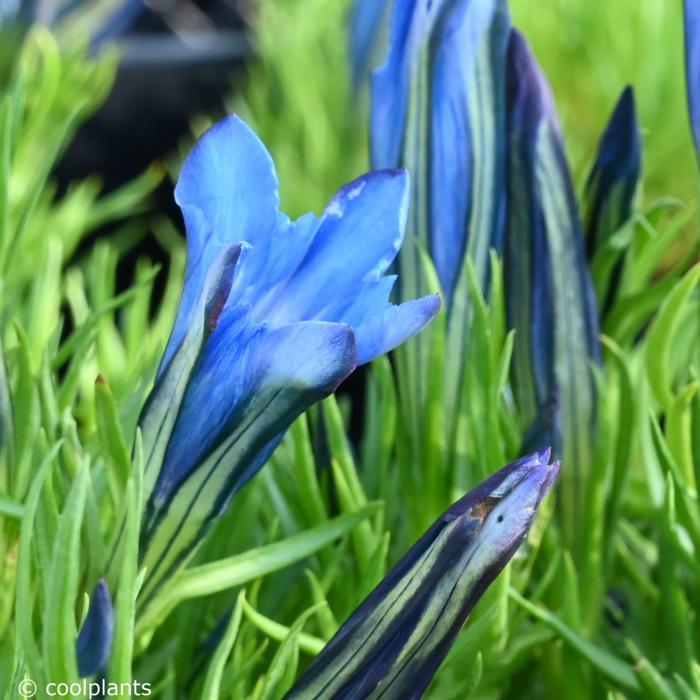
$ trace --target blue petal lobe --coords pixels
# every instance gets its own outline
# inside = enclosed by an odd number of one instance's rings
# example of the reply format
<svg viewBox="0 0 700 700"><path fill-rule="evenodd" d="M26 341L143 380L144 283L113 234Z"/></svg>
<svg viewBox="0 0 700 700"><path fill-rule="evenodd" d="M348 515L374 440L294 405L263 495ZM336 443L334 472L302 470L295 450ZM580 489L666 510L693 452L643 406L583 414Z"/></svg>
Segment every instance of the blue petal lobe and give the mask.
<svg viewBox="0 0 700 700"><path fill-rule="evenodd" d="M405 171L393 170L372 172L343 187L328 205L320 221L312 243L303 261L291 277L275 291L274 299L256 305L253 312L257 319L280 325L304 319L312 319L341 322L345 321L343 313L366 282L378 279L393 261L403 240L408 204L408 177Z"/></svg>
<svg viewBox="0 0 700 700"><path fill-rule="evenodd" d="M359 320L353 324L357 339L358 353L358 364L364 364L387 352L394 349L424 328L434 317L438 312L441 304L439 295L435 294L397 305L389 305L380 313L366 314L364 320Z"/></svg>
<svg viewBox="0 0 700 700"><path fill-rule="evenodd" d="M469 26L464 26L465 9L463 4L451 15L441 38L436 43L438 47L434 61L432 101L431 150L431 213L430 249L443 290L449 300L454 289L465 252L471 199L473 169L472 164L472 137L469 120L469 102L466 93L469 83L469 76L473 73L475 58L474 51L475 43L465 41L465 29L470 35Z"/></svg>
<svg viewBox="0 0 700 700"><path fill-rule="evenodd" d="M372 163L379 168L395 167L400 160L404 129L407 118L410 84L422 38L429 30L429 17L424 0L394 0L394 8L391 22L389 51L385 63L372 74L372 93L381 96L381 100L374 100L371 118L371 141Z"/></svg>
<svg viewBox="0 0 700 700"><path fill-rule="evenodd" d="M242 316L238 309L226 309L215 331L204 348L184 397L155 490L158 503L165 503L179 486L223 439L250 422L247 416L259 396L279 392L272 407L257 418L251 429L263 437L254 440L264 446L315 401L330 394L357 366L357 350L352 329L346 325L313 321L278 327L256 325ZM273 418L279 414L288 417L289 423Z"/></svg>
<svg viewBox="0 0 700 700"><path fill-rule="evenodd" d="M184 163L175 191L175 198L182 211L187 231L188 258L182 295L173 331L162 362L167 363L184 334L207 270L223 247L239 241L246 241L256 250L247 267L248 274L255 275L254 262L261 264L267 256L272 232L288 226L288 219L278 211L279 199L277 176L270 155L255 133L239 118L234 115L224 119L208 130L197 143Z"/></svg>
<svg viewBox="0 0 700 700"><path fill-rule="evenodd" d="M490 76L484 76L485 70L477 62L486 42L493 42L491 50L496 66L501 66L505 52L508 18L500 0L480 0L476 2L453 3L432 41L437 47L433 61L431 77L431 185L430 198L431 252L445 295L450 298L457 282L466 249L470 212L474 198L483 197L479 192L472 193L475 150L474 140L484 139L482 120L497 117L498 108L481 95L477 115L470 114L475 99L473 95ZM495 165L501 162L499 153L491 153ZM502 77L499 72L495 77L497 90Z"/></svg>

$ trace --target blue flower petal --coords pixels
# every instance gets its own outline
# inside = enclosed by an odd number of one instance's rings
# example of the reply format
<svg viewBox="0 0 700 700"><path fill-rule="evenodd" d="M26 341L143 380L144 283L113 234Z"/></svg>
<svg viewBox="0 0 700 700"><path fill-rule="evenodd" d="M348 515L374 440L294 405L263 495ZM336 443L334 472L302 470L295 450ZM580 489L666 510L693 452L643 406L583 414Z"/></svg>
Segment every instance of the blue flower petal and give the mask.
<svg viewBox="0 0 700 700"><path fill-rule="evenodd" d="M114 613L110 596L106 581L102 578L97 584L91 597L88 612L80 630L76 645L76 650L79 674L82 678L93 675L105 667L111 651L114 627Z"/></svg>
<svg viewBox="0 0 700 700"><path fill-rule="evenodd" d="M457 283L466 250L471 211L476 198L484 195L472 191L474 167L481 168L488 163L474 164L473 159L479 151L477 142L485 140L484 127L470 112L473 107L472 90L475 94L487 82L479 76L479 50L487 36L493 43L491 54L505 56L506 29L492 30L493 26L508 25L507 12L500 18L501 0L480 0L476 2L455 3L439 32L431 40L436 46L431 75L431 137L430 249L444 293L450 299ZM479 108L481 120L502 119L503 105L497 93L502 81L502 74L496 74L494 82L496 88L492 105L483 94ZM499 176L498 166L503 160L503 154L495 151L503 146L499 140L489 162ZM496 70L503 67L503 59L497 59ZM485 250L496 242L488 239Z"/></svg>
<svg viewBox="0 0 700 700"><path fill-rule="evenodd" d="M440 307L440 295L430 295L420 299L402 303L397 306L392 305L388 306L380 313L371 313L363 309L364 313L357 315L364 316L363 320L358 319L353 325L357 339L358 353L358 364L364 364L397 347L424 328L438 312ZM359 309L352 309L353 313Z"/></svg>
<svg viewBox="0 0 700 700"><path fill-rule="evenodd" d="M389 51L385 63L372 74L372 93L383 96L380 101L373 101L371 120L371 141L372 161L376 168L384 168L395 167L400 161L408 109L410 85L418 57L421 40L432 25L432 18L424 0L394 0L394 8L391 22Z"/></svg>
<svg viewBox="0 0 700 700"><path fill-rule="evenodd" d="M373 74L371 146L374 167L408 166L414 180L411 240L401 256L402 292L410 298L424 292L418 248L429 250L449 306L457 285L467 295L464 259L471 256L481 286L488 284L488 253L501 244L504 203L502 181L505 164L505 108L504 71L510 20L505 0L399 0L395 3L386 63Z"/></svg>
<svg viewBox="0 0 700 700"><path fill-rule="evenodd" d="M232 319L225 316L206 346L184 398L156 485L147 504L142 537L142 561L149 570L149 581L146 590L150 591L191 553L212 522L228 504L233 495L260 470L288 427L305 410L328 395L357 367L357 353L353 331L348 325L310 321L274 328L263 326L253 327L244 333L243 344L233 356L228 354L238 343L229 341Z"/></svg>
<svg viewBox="0 0 700 700"><path fill-rule="evenodd" d="M464 18L465 10L463 5L458 11L452 14L438 47L434 61L431 113L433 127L431 131L431 240L430 249L443 290L449 300L456 285L466 247L471 200L473 171L472 156L472 138L469 119L469 103L465 94L468 84L468 76L473 71L474 55L459 28Z"/></svg>
<svg viewBox="0 0 700 700"><path fill-rule="evenodd" d="M228 297L242 248L242 244L234 244L223 250L207 272L204 285L198 291L195 307L177 345L171 340L167 348L171 350L169 360L163 359L153 388L142 410L139 420L139 425L142 435L145 464L144 487L146 493L150 493L156 480L191 373L206 339L216 328Z"/></svg>
<svg viewBox="0 0 700 700"><path fill-rule="evenodd" d="M312 243L302 263L290 278L275 291L274 299L256 304L254 311L256 318L280 325L303 319L313 319L343 322L343 313L366 282L378 279L394 259L402 243L408 204L408 177L405 171L393 170L370 173L343 187L328 205L320 221Z"/></svg>
<svg viewBox="0 0 700 700"><path fill-rule="evenodd" d="M278 180L270 155L255 133L238 117L233 115L216 124L199 140L184 163L175 191L175 198L183 213L187 231L188 259L182 295L174 328L162 364L167 363L184 335L208 269L222 249L232 243L246 241L255 251L248 266L248 276L253 277L258 266L262 266L269 253L270 240L276 231L289 226L288 218L279 212Z"/></svg>
<svg viewBox="0 0 700 700"><path fill-rule="evenodd" d="M355 369L358 360L354 333L348 325L311 321L278 327L256 325L227 308L215 331L204 347L183 400L155 490L158 507L165 504L184 481L226 437L255 421L256 453L314 402L330 394ZM257 396L276 394L275 406L256 412L260 406Z"/></svg>

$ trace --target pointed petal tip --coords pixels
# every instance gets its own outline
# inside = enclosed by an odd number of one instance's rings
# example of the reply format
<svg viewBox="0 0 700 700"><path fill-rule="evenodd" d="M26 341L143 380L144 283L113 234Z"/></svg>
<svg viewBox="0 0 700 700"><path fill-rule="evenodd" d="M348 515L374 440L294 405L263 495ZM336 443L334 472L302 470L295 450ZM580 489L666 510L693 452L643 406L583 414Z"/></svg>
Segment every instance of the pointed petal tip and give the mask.
<svg viewBox="0 0 700 700"><path fill-rule="evenodd" d="M429 323L440 311L442 304L442 298L439 293L435 293L423 297L417 300L417 301L422 303L423 311L426 318L425 324Z"/></svg>
<svg viewBox="0 0 700 700"><path fill-rule="evenodd" d="M394 250L389 264L402 244L407 218L410 191L408 170L402 169L376 169L363 174L350 182L342 186L329 202L324 211L323 218L327 219L332 217L343 218L346 209L364 199L367 211L383 207L398 213L397 235L394 241Z"/></svg>
<svg viewBox="0 0 700 700"><path fill-rule="evenodd" d="M264 172L266 189L271 189L275 205L279 205L277 172L271 156L267 148L255 131L237 114L233 113L213 124L199 137L185 159L174 192L175 202L181 207L191 204L201 206L201 187L197 187L197 181L215 183L226 175L225 171L232 167L238 167L243 171L248 170L260 180L260 175ZM232 184L227 177L217 189L224 189Z"/></svg>
<svg viewBox="0 0 700 700"><path fill-rule="evenodd" d="M621 93L610 120L609 130L615 125L619 129L633 130L638 133L639 128L637 123L636 102L633 89L631 85L627 85Z"/></svg>
<svg viewBox="0 0 700 700"><path fill-rule="evenodd" d="M553 96L548 82L525 36L516 29L511 29L508 48L508 61L507 94L510 105L509 109L513 122L522 126L531 126L542 121L548 121L559 130Z"/></svg>
<svg viewBox="0 0 700 700"><path fill-rule="evenodd" d="M636 106L636 100L633 86L631 84L627 84L623 90L621 94L619 102L627 107L626 108L634 110Z"/></svg>
<svg viewBox="0 0 700 700"><path fill-rule="evenodd" d="M547 465L546 472L539 487L540 494L539 498L539 502L542 501L552 488L559 474L561 464L559 460Z"/></svg>
<svg viewBox="0 0 700 700"><path fill-rule="evenodd" d="M541 463L548 465L551 457L552 449L551 447L546 447L546 448L538 452L537 455L538 458Z"/></svg>
<svg viewBox="0 0 700 700"><path fill-rule="evenodd" d="M391 351L423 330L433 319L439 310L441 302L439 295L433 294L414 300L404 302L399 305L388 304L386 308L380 313L369 317L368 322L357 328L359 349L359 364L364 364L387 352Z"/></svg>
<svg viewBox="0 0 700 700"><path fill-rule="evenodd" d="M337 376L329 387L329 394L335 392L340 385L353 373L360 363L359 358L359 353L355 331L350 325L344 324L331 324L337 326L336 342L339 347L342 348L341 352L346 358L346 362L344 374Z"/></svg>

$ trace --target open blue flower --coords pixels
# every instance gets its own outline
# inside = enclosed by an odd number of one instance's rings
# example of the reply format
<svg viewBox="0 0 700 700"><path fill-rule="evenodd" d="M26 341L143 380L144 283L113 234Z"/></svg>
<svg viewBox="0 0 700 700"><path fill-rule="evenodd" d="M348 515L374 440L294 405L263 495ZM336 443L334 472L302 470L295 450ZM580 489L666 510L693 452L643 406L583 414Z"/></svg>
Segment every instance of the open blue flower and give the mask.
<svg viewBox="0 0 700 700"><path fill-rule="evenodd" d="M293 222L279 210L278 183L272 159L256 135L234 115L217 124L198 142L185 163L175 192L184 216L188 240L188 259L184 287L174 327L151 394L140 419L146 461L145 484L147 499L140 556L150 571L145 593L188 557L215 517L227 506L232 496L261 468L293 420L314 403L331 393L356 367L395 347L422 329L437 312L440 298L432 296L394 306L388 300L396 277L383 275L402 245L408 199L408 177L404 171L372 172L339 190L320 218L309 214Z"/></svg>

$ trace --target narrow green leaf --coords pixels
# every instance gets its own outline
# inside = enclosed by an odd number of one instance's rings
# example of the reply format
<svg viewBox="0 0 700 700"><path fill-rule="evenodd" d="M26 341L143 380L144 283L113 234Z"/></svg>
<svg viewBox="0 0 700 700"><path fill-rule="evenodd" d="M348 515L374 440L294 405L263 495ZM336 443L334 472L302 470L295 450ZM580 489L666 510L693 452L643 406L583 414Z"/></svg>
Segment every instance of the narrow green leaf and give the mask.
<svg viewBox="0 0 700 700"><path fill-rule="evenodd" d="M263 700L280 700L291 687L295 677L298 664L299 638L308 619L316 613L318 606L313 606L302 613L294 622L287 635L283 640L268 669L265 678L262 695Z"/></svg>
<svg viewBox="0 0 700 700"><path fill-rule="evenodd" d="M16 592L17 603L16 607L18 639L31 677L40 687L45 687L46 677L40 649L34 635L33 617L34 603L31 571L32 563L32 538L36 513L43 488L60 448L60 442L53 446L40 466L31 484L25 505L25 511L20 531Z"/></svg>
<svg viewBox="0 0 700 700"><path fill-rule="evenodd" d="M185 599L209 595L241 585L295 563L323 548L352 530L358 524L381 508L381 504L371 503L357 511L339 516L320 525L276 543L257 548L226 559L192 568L181 573L171 585L163 589L144 612L139 622L139 629L144 630L156 624L165 617L172 608Z"/></svg>
<svg viewBox="0 0 700 700"><path fill-rule="evenodd" d="M76 476L61 516L55 543L50 580L51 584L44 621L43 652L48 677L55 682L74 682L78 677L77 662L75 652L77 633L75 614L75 608L81 571L80 550L80 535L89 475L88 467L86 463Z"/></svg>
<svg viewBox="0 0 700 700"><path fill-rule="evenodd" d="M691 411L693 399L700 388L700 382L696 381L687 385L681 389L668 407L665 430L669 451L677 464L685 486L691 489L696 488L693 461L692 434L692 415Z"/></svg>
<svg viewBox="0 0 700 700"><path fill-rule="evenodd" d="M119 497L125 486L131 470L131 462L128 449L122 431L115 400L105 378L100 374L95 383L95 398L97 425L103 452L110 462L107 471L115 502L119 502Z"/></svg>
<svg viewBox="0 0 700 700"><path fill-rule="evenodd" d="M673 400L673 372L671 360L671 352L682 314L690 296L700 280L700 264L696 264L673 289L662 305L658 315L649 331L645 346L645 360L648 379L655 398L665 409L669 407Z"/></svg>
<svg viewBox="0 0 700 700"><path fill-rule="evenodd" d="M286 640L290 633L290 628L280 624L268 618L256 611L243 596L240 600L243 612L253 625L261 631L273 639L280 641ZM299 633L298 637L299 647L306 653L312 655L317 655L326 644L322 639L303 633Z"/></svg>
<svg viewBox="0 0 700 700"><path fill-rule="evenodd" d="M622 689L634 692L641 692L641 686L631 667L615 656L586 640L564 623L556 615L545 609L531 603L512 588L509 592L511 598L528 611L533 616L546 624L559 634L566 643L584 659L607 678Z"/></svg>
<svg viewBox="0 0 700 700"><path fill-rule="evenodd" d="M626 645L628 650L634 661L634 670L647 697L651 700L678 700L678 696L673 691L671 687L658 670L647 658L643 657L637 648L631 640L627 640Z"/></svg>
<svg viewBox="0 0 700 700"><path fill-rule="evenodd" d="M659 535L659 560L658 564L663 612L661 619L660 631L666 660L671 669L690 681L692 677L691 663L694 657L691 630L688 621L691 613L682 582L679 578L678 564L672 544L673 535L672 531L676 524L676 500L673 473L666 473L666 490L661 518L662 526Z"/></svg>
<svg viewBox="0 0 700 700"><path fill-rule="evenodd" d="M24 508L22 504L15 501L5 494L0 491L0 515L17 520L21 520L24 513Z"/></svg>
<svg viewBox="0 0 700 700"><path fill-rule="evenodd" d="M245 591L241 590L229 622L223 637L217 647L208 668L200 698L200 700L218 700L222 697L221 686L225 666L239 632L243 609L243 602L245 598Z"/></svg>
<svg viewBox="0 0 700 700"><path fill-rule="evenodd" d="M126 487L126 496L127 508L123 539L118 554L120 561L115 610L115 630L111 656L109 662L109 680L118 683L129 683L132 678L132 661L134 645L134 630L136 614L136 600L143 577L138 575L138 557L139 537L142 508L143 456L140 432L137 432L134 452L135 456L133 469Z"/></svg>
<svg viewBox="0 0 700 700"><path fill-rule="evenodd" d="M318 623L322 636L327 640L331 638L338 628L338 623L328 603L322 584L314 573L307 569L305 573L309 581L313 601L316 606Z"/></svg>

